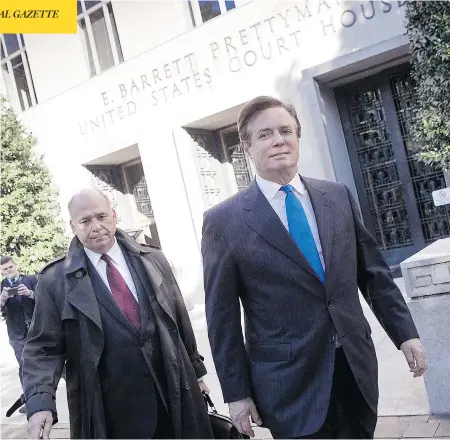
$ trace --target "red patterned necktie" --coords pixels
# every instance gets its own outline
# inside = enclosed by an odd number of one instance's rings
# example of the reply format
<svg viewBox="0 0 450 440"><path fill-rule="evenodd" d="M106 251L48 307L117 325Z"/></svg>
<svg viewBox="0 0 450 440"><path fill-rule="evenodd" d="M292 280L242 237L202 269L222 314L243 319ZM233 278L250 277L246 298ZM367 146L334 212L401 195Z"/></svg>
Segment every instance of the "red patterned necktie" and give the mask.
<svg viewBox="0 0 450 440"><path fill-rule="evenodd" d="M111 290L112 295L118 306L135 328L139 330L141 325L140 318L139 305L125 281L116 267L112 263L111 258L106 254L102 254L101 259L105 261L107 265L107 270L106 270L108 282Z"/></svg>

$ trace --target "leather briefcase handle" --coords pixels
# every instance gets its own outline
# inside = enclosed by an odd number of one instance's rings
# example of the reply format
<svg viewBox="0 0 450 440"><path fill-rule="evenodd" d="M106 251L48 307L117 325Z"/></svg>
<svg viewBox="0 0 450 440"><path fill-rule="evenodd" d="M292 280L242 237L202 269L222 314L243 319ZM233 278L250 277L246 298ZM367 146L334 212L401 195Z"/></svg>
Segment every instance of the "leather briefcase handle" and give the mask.
<svg viewBox="0 0 450 440"><path fill-rule="evenodd" d="M18 399L16 401L7 411L6 413L6 417L10 417L15 411L21 407L22 407L25 402L25 398L24 395L20 395L22 396Z"/></svg>
<svg viewBox="0 0 450 440"><path fill-rule="evenodd" d="M202 393L207 409L211 409L211 410L213 413L218 414L218 411L217 411L213 402L209 395L206 392L202 391ZM255 423L251 422L251 426L254 427L260 427Z"/></svg>
<svg viewBox="0 0 450 440"><path fill-rule="evenodd" d="M213 413L218 414L218 413L213 402L208 393L202 391L203 398L205 402L206 407L210 409Z"/></svg>

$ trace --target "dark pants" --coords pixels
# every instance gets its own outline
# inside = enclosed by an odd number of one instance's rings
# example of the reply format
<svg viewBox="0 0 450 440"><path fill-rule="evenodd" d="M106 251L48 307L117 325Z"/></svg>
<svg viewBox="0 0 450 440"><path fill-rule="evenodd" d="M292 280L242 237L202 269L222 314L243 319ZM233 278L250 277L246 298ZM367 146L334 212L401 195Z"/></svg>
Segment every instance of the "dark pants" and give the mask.
<svg viewBox="0 0 450 440"><path fill-rule="evenodd" d="M355 380L347 360L343 349L339 347L336 351L336 357L331 395L330 400L330 404L324 424L320 430L313 434L298 438L317 439L371 439L373 438L377 420L377 416L368 405L359 388Z"/></svg>
<svg viewBox="0 0 450 440"><path fill-rule="evenodd" d="M22 385L22 376L23 356L23 352L26 341L26 338L22 339L10 339L9 341L14 350L16 358L19 364L19 378Z"/></svg>

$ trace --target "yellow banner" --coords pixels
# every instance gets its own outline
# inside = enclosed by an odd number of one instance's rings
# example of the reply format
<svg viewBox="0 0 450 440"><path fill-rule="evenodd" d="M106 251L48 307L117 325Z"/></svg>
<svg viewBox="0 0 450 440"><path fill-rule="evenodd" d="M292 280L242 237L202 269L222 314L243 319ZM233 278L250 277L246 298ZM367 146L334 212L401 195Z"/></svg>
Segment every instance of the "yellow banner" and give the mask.
<svg viewBox="0 0 450 440"><path fill-rule="evenodd" d="M0 0L0 33L49 34L56 33L60 34L77 32L77 0Z"/></svg>

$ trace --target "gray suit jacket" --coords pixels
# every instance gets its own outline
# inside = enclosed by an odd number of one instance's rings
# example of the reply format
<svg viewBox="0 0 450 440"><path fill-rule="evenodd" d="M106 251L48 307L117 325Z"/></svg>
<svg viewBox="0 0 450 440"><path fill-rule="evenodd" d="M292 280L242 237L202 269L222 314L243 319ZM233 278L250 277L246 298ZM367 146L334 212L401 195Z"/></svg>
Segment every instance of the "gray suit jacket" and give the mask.
<svg viewBox="0 0 450 440"><path fill-rule="evenodd" d="M211 209L205 214L202 245L208 329L212 352L226 403L252 396L266 427L279 437L296 437L311 434L322 427L328 409L333 375L336 331L357 382L370 407L376 412L378 398L377 363L370 327L364 316L358 295L358 287L396 346L418 335L409 311L373 238L364 227L352 196L343 184L302 177L312 201L324 254L326 273L323 285L286 230L255 182L246 189ZM242 304L245 315L245 343L242 335L239 300Z"/></svg>

